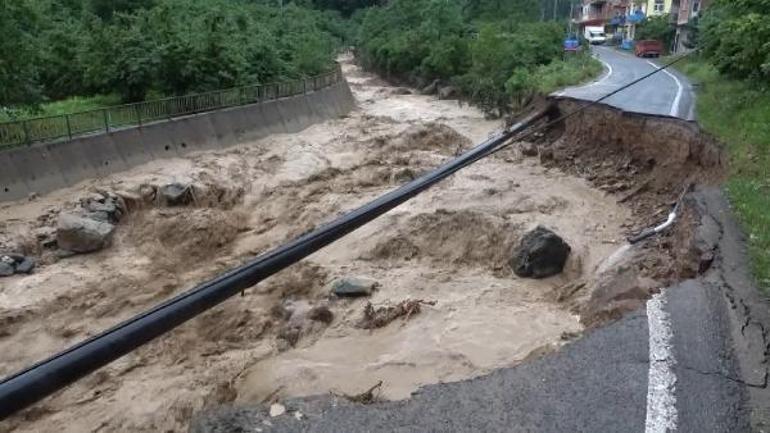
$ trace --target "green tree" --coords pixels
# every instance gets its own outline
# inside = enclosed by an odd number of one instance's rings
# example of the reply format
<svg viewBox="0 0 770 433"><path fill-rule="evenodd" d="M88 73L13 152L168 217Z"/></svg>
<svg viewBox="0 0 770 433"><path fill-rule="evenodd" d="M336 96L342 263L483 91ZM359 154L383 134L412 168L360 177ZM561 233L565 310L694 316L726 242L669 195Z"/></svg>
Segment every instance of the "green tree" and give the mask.
<svg viewBox="0 0 770 433"><path fill-rule="evenodd" d="M661 41L664 45L664 47L670 47L673 42L673 40L675 33L675 29L671 24L670 16L667 14L648 17L642 24L638 25L635 35L635 39L640 40L656 40Z"/></svg>
<svg viewBox="0 0 770 433"><path fill-rule="evenodd" d="M35 37L38 27L38 18L35 12L26 1L18 0L6 0L0 10L0 30L3 34L0 38L0 106L35 103L41 101L41 87L38 81L38 42Z"/></svg>
<svg viewBox="0 0 770 433"><path fill-rule="evenodd" d="M112 19L113 15L122 13L125 14L130 14L142 9L150 9L154 4L156 0L90 0L89 7L90 11L104 20L108 20Z"/></svg>
<svg viewBox="0 0 770 433"><path fill-rule="evenodd" d="M770 0L717 0L711 8L706 10L701 23L701 33L699 41L705 55L717 68L720 72L739 78L747 78L766 79L770 78Z"/></svg>

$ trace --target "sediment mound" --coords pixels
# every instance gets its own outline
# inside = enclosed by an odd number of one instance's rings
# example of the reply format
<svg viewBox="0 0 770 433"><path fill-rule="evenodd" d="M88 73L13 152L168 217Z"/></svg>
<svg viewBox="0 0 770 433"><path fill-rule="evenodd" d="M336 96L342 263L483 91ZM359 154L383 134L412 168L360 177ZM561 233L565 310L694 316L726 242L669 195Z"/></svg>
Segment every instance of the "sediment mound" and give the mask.
<svg viewBox="0 0 770 433"><path fill-rule="evenodd" d="M497 270L502 268L508 259L520 228L500 218L487 214L469 210L453 211L439 210L433 213L423 213L412 217L402 225L397 234L381 241L367 254L363 258L369 260L396 260L427 259L464 266L480 266Z"/></svg>
<svg viewBox="0 0 770 433"><path fill-rule="evenodd" d="M388 143L388 147L390 151L406 151L413 150L440 151L444 152L455 153L471 145L470 140L456 131L456 130L442 123L430 122L410 126L395 139Z"/></svg>
<svg viewBox="0 0 770 433"><path fill-rule="evenodd" d="M152 259L154 264L166 267L215 260L225 247L235 239L240 231L246 227L246 214L240 211L211 208L186 208L170 209L152 209L141 213L131 220L127 241L139 247Z"/></svg>

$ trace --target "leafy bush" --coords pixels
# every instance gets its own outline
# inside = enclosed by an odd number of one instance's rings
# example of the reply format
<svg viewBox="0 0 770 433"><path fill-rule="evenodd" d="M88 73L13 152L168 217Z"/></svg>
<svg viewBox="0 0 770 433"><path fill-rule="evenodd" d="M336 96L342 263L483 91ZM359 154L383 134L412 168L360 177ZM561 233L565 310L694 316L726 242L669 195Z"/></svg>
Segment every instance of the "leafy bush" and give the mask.
<svg viewBox="0 0 770 433"><path fill-rule="evenodd" d="M675 34L675 29L671 24L671 17L667 14L648 17L645 21L637 26L635 37L636 40L655 40L663 42L664 47L670 47L673 41Z"/></svg>
<svg viewBox="0 0 770 433"><path fill-rule="evenodd" d="M380 72L389 77L448 78L461 72L467 65L468 29L462 19L461 9L456 2L447 3L443 0L394 0L383 7L370 9L364 14L357 39L361 59L366 66Z"/></svg>
<svg viewBox="0 0 770 433"><path fill-rule="evenodd" d="M370 9L356 18L361 20L357 41L359 56L364 66L381 73L389 78L406 80L420 87L437 79L456 85L463 95L489 113L502 113L527 102L533 94L542 91L537 84L537 68L561 60L564 26L555 22L531 22L538 8L515 8L526 3L537 7L537 3L514 0L500 1L392 0L386 6Z"/></svg>
<svg viewBox="0 0 770 433"><path fill-rule="evenodd" d="M695 57L685 60L677 66L692 79L702 84L696 100L698 122L702 127L725 143L730 159L730 177L726 185L731 204L746 233L755 277L766 295L770 295L770 211L770 161L770 91L758 80L743 80L726 77L701 58Z"/></svg>
<svg viewBox="0 0 770 433"><path fill-rule="evenodd" d="M749 78L766 79L770 78L770 0L717 0L711 8L707 9L701 22L701 33L699 40L706 58L721 72L739 78Z"/></svg>
<svg viewBox="0 0 770 433"><path fill-rule="evenodd" d="M306 8L289 2L280 9L275 2L252 0L15 0L0 9L0 25L5 36L0 39L0 58L11 61L0 61L0 106L36 103L78 95L117 94L125 101L140 101L149 93L178 94L315 75L330 70L337 48L347 36L347 30L337 13Z"/></svg>
<svg viewBox="0 0 770 433"><path fill-rule="evenodd" d="M540 93L547 94L567 86L584 82L600 74L602 70L602 64L594 59L586 52L582 52L563 60L556 60L546 65L542 65L535 70L534 75L537 79L537 89Z"/></svg>

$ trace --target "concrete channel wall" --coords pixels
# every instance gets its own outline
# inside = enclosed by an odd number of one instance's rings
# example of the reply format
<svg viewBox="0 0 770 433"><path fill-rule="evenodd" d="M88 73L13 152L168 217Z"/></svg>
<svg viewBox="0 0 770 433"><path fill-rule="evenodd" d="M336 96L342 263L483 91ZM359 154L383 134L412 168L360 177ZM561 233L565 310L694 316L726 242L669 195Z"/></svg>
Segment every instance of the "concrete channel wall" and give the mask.
<svg viewBox="0 0 770 433"><path fill-rule="evenodd" d="M355 102L347 82L343 81L311 93L254 104L198 114L115 131L110 133L81 137L65 142L43 143L0 151L0 202L25 198L31 193L43 194L87 179L103 177L157 159L181 156L189 152L225 148L236 144L263 138L271 134L297 132L315 123L344 115L354 108Z"/></svg>

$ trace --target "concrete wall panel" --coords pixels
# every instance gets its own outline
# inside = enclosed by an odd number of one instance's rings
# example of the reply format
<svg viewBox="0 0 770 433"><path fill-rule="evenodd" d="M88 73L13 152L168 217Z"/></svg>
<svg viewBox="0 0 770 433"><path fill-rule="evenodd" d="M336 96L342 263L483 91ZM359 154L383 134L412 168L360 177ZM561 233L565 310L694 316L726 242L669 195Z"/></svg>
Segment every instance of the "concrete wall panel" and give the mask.
<svg viewBox="0 0 770 433"><path fill-rule="evenodd" d="M283 118L278 108L280 101L269 101L260 105L260 109L262 113L262 117L264 120L266 129L272 134L286 133L287 129Z"/></svg>
<svg viewBox="0 0 770 433"><path fill-rule="evenodd" d="M355 102L347 83L343 82L309 94L200 114L123 129L106 134L81 137L70 141L19 147L0 151L0 201L21 199L33 192L42 194L91 178L104 176L130 168L152 160L180 156L192 151L222 148L278 133L297 132L317 122L344 115L354 107Z"/></svg>
<svg viewBox="0 0 770 433"><path fill-rule="evenodd" d="M22 175L15 163L12 152L4 152L0 154L0 201L7 201L19 199L26 197L31 192L26 183L26 175Z"/></svg>
<svg viewBox="0 0 770 433"><path fill-rule="evenodd" d="M120 154L127 167L133 167L153 160L153 156L145 147L142 134L140 128L129 128L113 133L113 142L115 143L117 152Z"/></svg>
<svg viewBox="0 0 770 433"><path fill-rule="evenodd" d="M16 168L19 174L24 177L24 180L31 192L47 192L69 184L63 172L65 166L60 167L54 156L41 145L32 145L34 146L14 148L11 154L11 162ZM79 161L73 161L72 168L78 170L80 166ZM91 171L90 162L85 161L84 164L88 166ZM69 143L60 143L60 145L65 145Z"/></svg>

